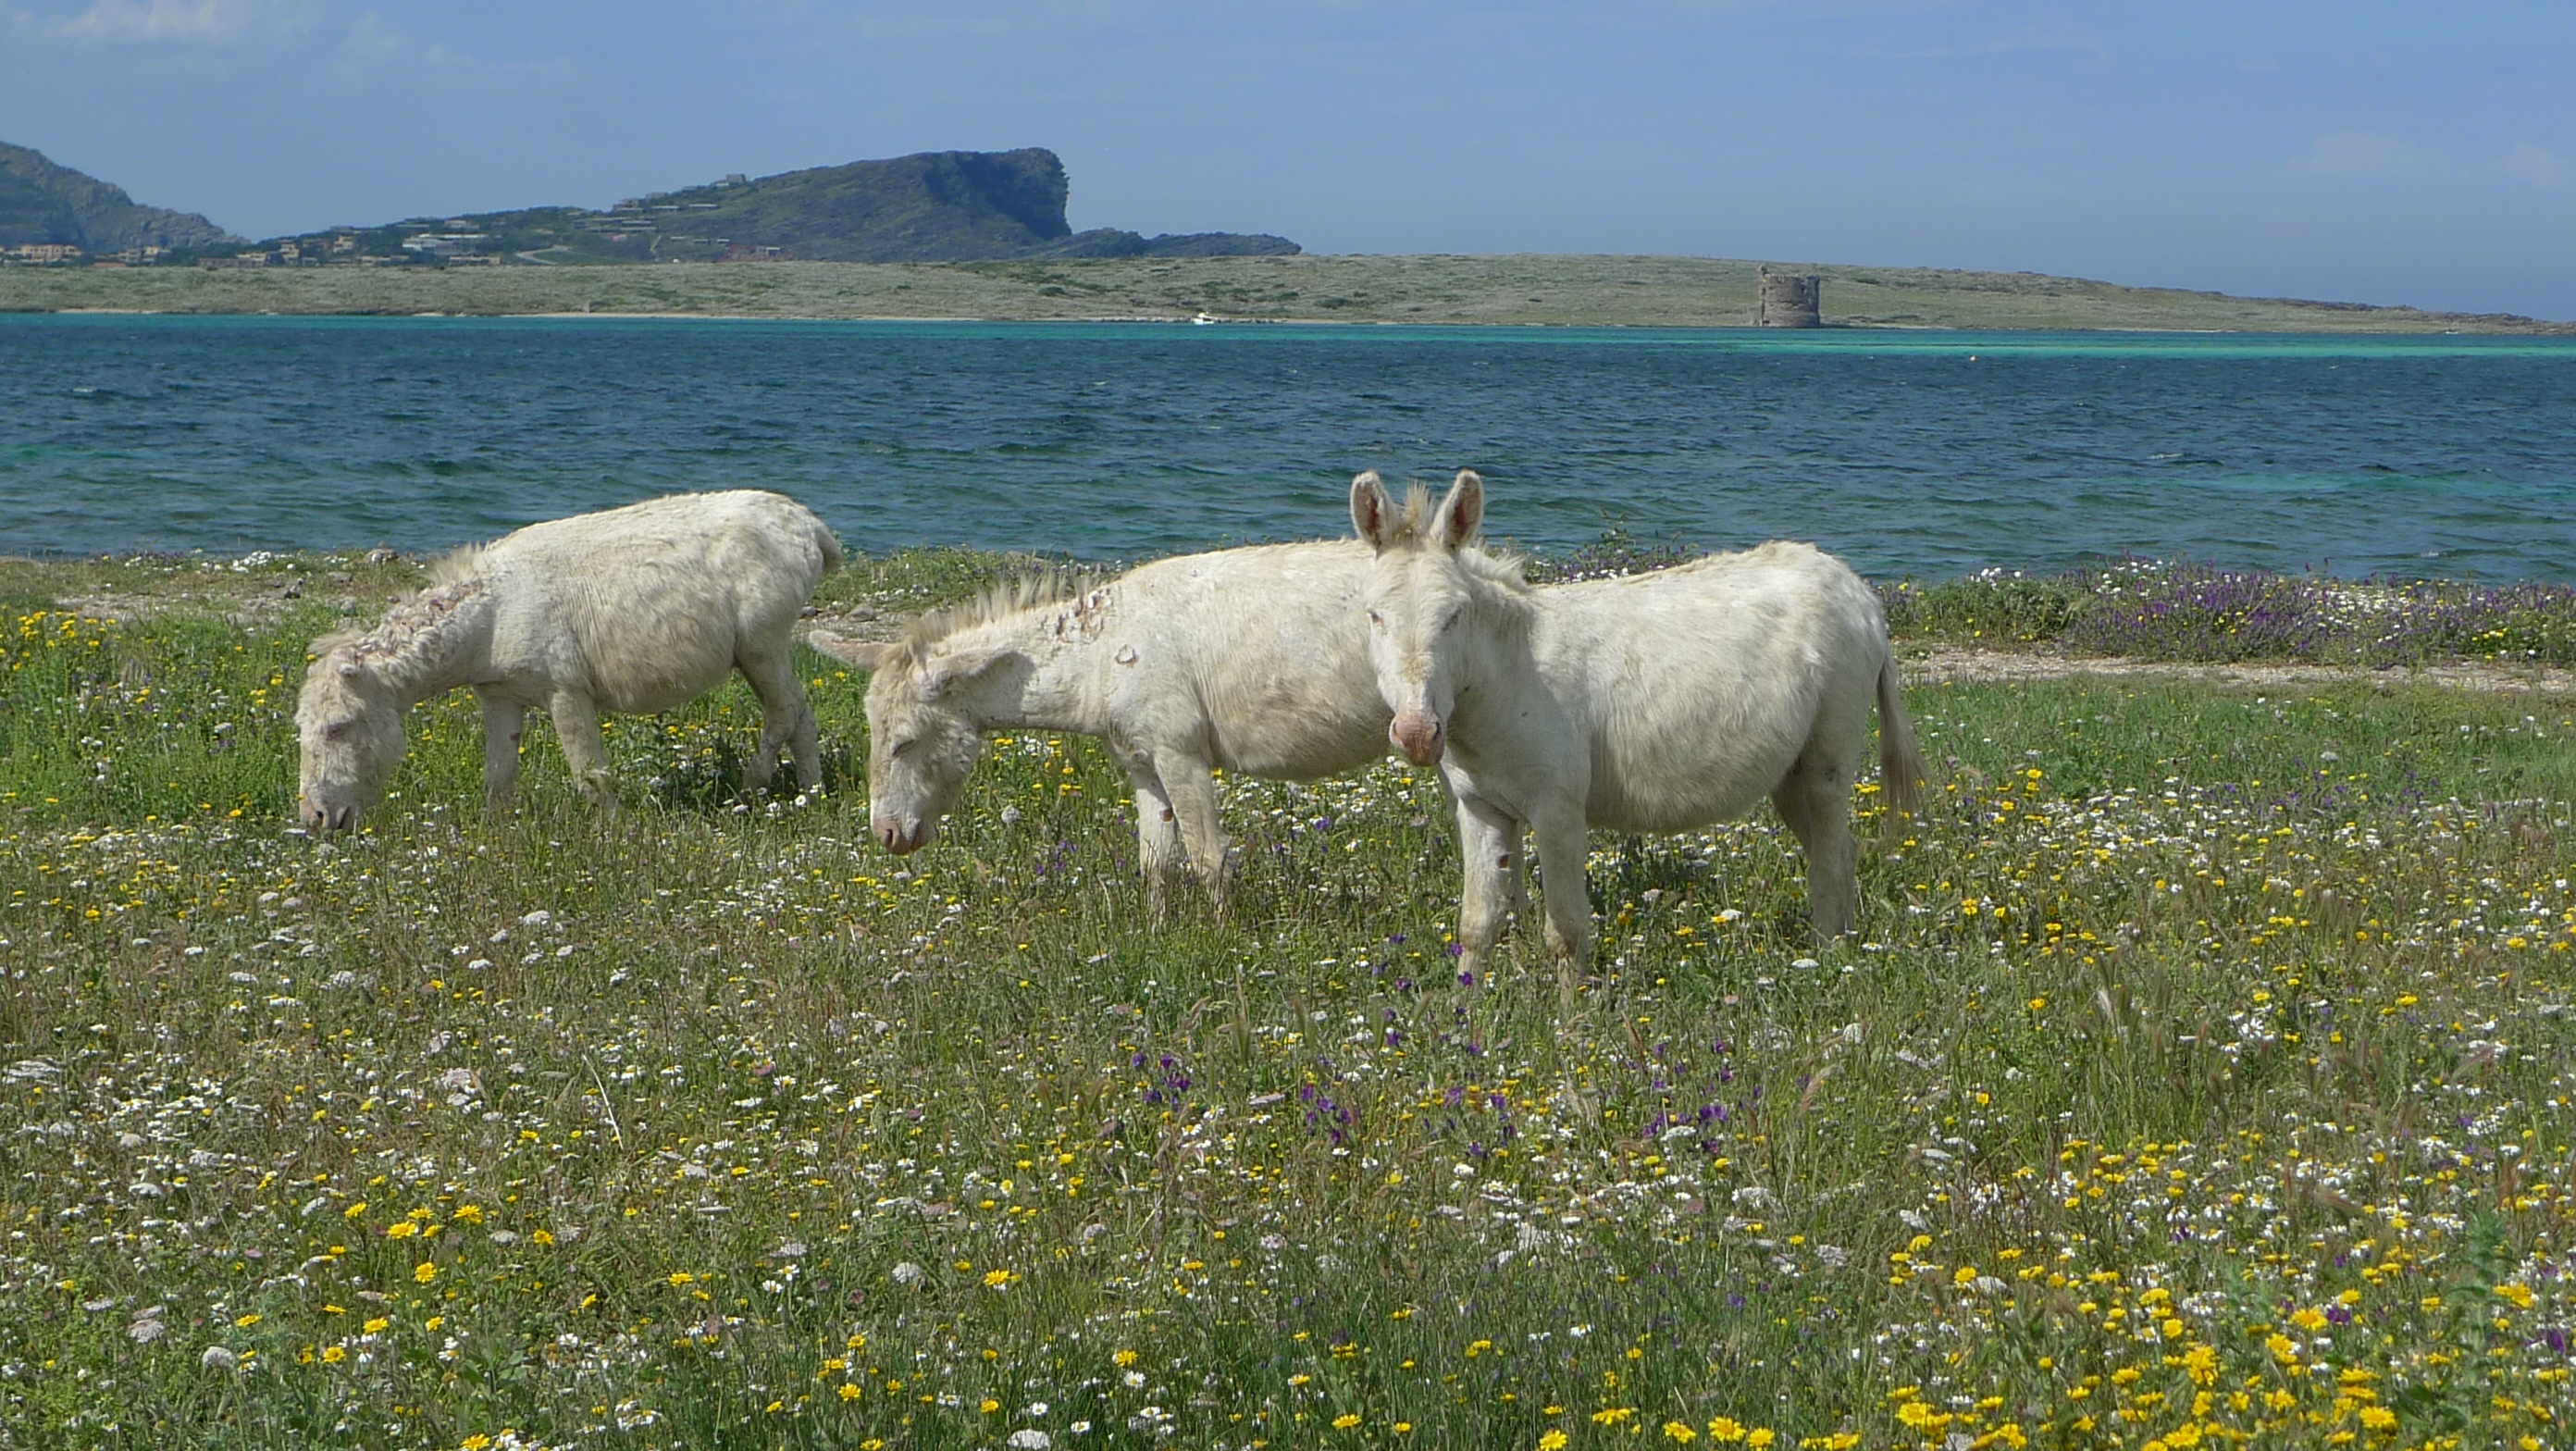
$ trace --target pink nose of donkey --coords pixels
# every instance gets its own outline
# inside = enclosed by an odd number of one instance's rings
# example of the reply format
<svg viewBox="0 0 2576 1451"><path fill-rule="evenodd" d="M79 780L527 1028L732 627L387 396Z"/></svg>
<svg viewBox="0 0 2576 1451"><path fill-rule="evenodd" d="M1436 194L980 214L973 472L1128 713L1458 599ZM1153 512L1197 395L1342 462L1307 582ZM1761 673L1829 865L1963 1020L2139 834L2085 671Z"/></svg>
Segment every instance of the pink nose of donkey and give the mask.
<svg viewBox="0 0 2576 1451"><path fill-rule="evenodd" d="M1390 726L1390 739L1414 765L1425 767L1432 766L1441 759L1444 745L1444 733L1440 721L1426 714L1407 712L1396 716Z"/></svg>
<svg viewBox="0 0 2576 1451"><path fill-rule="evenodd" d="M355 806L328 808L299 795L297 816L306 826L319 830L355 830L361 810Z"/></svg>
<svg viewBox="0 0 2576 1451"><path fill-rule="evenodd" d="M891 854L906 855L925 845L930 835L928 824L924 823L908 827L896 817L877 817L873 823L873 831L876 838Z"/></svg>

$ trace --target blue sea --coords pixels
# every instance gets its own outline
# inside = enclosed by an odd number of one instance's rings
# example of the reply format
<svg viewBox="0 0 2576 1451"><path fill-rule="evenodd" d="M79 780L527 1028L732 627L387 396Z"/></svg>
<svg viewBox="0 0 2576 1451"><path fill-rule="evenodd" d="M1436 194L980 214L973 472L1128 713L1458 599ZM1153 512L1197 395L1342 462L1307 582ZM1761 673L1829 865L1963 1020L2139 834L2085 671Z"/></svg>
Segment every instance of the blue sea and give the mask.
<svg viewBox="0 0 2576 1451"><path fill-rule="evenodd" d="M372 547L430 551L542 519L681 490L763 486L803 499L858 549L957 543L1116 560L1225 543L1345 534L1347 480L1361 468L1437 483L1470 466L1489 480L1489 532L1537 549L1565 550L1618 527L1639 540L1726 549L1780 536L1816 540L1872 575L1941 578L1991 566L2045 570L2118 554L2361 575L2576 581L2576 339L1897 332L417 318L352 319L0 316L0 554Z"/></svg>

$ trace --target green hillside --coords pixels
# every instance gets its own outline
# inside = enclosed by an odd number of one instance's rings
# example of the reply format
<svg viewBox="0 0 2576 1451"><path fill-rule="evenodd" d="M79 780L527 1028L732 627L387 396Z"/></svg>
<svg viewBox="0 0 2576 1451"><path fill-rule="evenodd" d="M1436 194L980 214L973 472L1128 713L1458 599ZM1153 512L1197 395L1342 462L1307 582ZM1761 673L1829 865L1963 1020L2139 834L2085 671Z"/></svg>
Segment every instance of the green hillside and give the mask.
<svg viewBox="0 0 2576 1451"><path fill-rule="evenodd" d="M1066 218L1070 183L1060 158L1041 147L1004 152L936 152L718 182L623 200L604 210L554 206L452 216L419 216L381 227L330 229L266 243L282 261L543 265L785 259L876 263L1010 259L1294 254L1297 244L1274 236L1216 233L1147 237L1114 228L1073 233Z"/></svg>
<svg viewBox="0 0 2576 1451"><path fill-rule="evenodd" d="M123 189L58 164L32 149L0 142L0 248L53 244L75 246L90 254L109 254L138 248L197 249L239 245L239 240L201 215L137 205Z"/></svg>
<svg viewBox="0 0 2576 1451"><path fill-rule="evenodd" d="M718 182L622 200L603 210L561 205L455 215L418 215L379 225L335 227L270 239L253 248L200 216L136 206L123 191L22 148L0 144L0 248L52 243L80 248L88 260L135 248L163 248L162 262L214 262L230 267L558 265L733 260L893 262L1291 255L1301 250L1286 238L1262 234L1200 233L1153 236L1112 228L1073 232L1066 217L1070 183L1060 157L1042 147L1000 152L934 152Z"/></svg>

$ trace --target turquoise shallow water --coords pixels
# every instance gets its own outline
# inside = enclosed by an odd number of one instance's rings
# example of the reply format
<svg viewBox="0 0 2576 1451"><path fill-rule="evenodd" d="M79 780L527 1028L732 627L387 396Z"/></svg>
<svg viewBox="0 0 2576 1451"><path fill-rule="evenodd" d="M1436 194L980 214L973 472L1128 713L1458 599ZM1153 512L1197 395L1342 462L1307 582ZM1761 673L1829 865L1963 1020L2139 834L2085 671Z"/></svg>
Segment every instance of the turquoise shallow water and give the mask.
<svg viewBox="0 0 2576 1451"><path fill-rule="evenodd" d="M955 542L1116 558L1231 542L1344 533L1346 481L1360 468L1434 480L1471 465L1489 478L1492 532L1547 549L1590 542L1607 526L1717 549L1778 537L1814 538L1873 574L1939 577L1989 565L2050 568L2117 553L2294 569L2576 582L2576 339L2522 339L1038 324L0 316L0 551L43 554L389 544L417 551L490 536L533 520L682 489L762 485L803 498L858 548Z"/></svg>

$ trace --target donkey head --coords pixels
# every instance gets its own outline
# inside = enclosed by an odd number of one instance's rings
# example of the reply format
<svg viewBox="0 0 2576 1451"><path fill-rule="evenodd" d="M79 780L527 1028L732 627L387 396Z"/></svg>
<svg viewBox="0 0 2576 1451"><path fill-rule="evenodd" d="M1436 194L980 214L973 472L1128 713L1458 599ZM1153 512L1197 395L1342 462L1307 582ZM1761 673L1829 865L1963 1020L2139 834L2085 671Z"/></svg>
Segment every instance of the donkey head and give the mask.
<svg viewBox="0 0 2576 1451"><path fill-rule="evenodd" d="M873 835L887 850L902 856L931 843L982 752L981 726L958 699L961 690L1006 658L1004 652L951 650L943 654L939 645L879 645L850 641L824 642L817 636L817 644L839 657L874 672L864 703L869 730L869 778Z"/></svg>
<svg viewBox="0 0 2576 1451"><path fill-rule="evenodd" d="M301 689L296 715L300 746L298 817L308 826L326 830L355 830L364 811L377 803L405 751L404 701L378 676L358 647L343 640L328 638L314 642L315 659Z"/></svg>
<svg viewBox="0 0 2576 1451"><path fill-rule="evenodd" d="M1360 536L1375 548L1375 560L1362 591L1369 618L1368 652L1385 703L1393 713L1389 739L1415 764L1428 767L1442 758L1461 650L1458 624L1470 601L1467 575L1460 566L1457 552L1475 538L1484 512L1482 483L1477 473L1462 470L1435 510L1421 486L1412 487L1400 512L1374 471L1360 474L1352 484L1351 511Z"/></svg>

